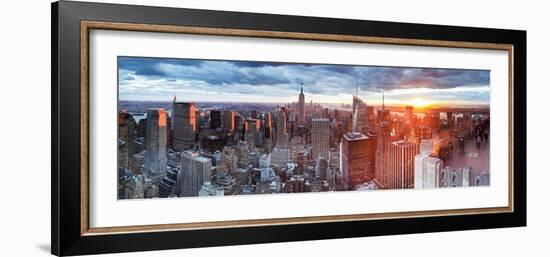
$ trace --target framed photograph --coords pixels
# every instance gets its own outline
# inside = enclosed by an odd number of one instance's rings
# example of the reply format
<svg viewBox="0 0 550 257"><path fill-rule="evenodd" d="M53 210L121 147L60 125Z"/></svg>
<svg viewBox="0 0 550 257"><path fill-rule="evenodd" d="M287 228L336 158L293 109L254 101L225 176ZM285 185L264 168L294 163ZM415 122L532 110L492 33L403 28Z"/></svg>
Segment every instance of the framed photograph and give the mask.
<svg viewBox="0 0 550 257"><path fill-rule="evenodd" d="M526 226L526 31L293 16L61 1L52 4L52 252L56 256L260 243Z"/></svg>

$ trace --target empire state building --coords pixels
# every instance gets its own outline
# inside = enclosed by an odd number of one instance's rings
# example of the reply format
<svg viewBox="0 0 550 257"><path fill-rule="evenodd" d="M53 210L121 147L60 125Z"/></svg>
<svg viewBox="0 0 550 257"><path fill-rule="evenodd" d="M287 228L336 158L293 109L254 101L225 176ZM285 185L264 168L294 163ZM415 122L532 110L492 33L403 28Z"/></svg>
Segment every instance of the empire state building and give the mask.
<svg viewBox="0 0 550 257"><path fill-rule="evenodd" d="M298 104L298 120L299 124L304 124L306 119L305 118L305 97L303 91L303 84L299 95Z"/></svg>

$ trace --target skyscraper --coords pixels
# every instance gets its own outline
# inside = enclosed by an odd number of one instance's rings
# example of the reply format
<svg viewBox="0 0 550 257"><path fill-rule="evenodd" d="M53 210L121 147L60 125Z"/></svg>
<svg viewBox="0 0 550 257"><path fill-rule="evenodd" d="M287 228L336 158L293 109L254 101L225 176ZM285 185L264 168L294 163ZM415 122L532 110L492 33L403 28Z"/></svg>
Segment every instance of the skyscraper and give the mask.
<svg viewBox="0 0 550 257"><path fill-rule="evenodd" d="M487 173L483 173L478 176L474 177L473 169L470 167L465 167L456 169L456 170L448 166L441 170L438 183L439 183L438 187L460 187L477 186L482 185L478 183L483 179L487 184L484 185L488 185L488 180L489 178Z"/></svg>
<svg viewBox="0 0 550 257"><path fill-rule="evenodd" d="M490 184L490 174L486 172L482 172L480 175L476 176L472 185L475 186L489 186Z"/></svg>
<svg viewBox="0 0 550 257"><path fill-rule="evenodd" d="M197 131L198 127L197 118L196 107L195 103L180 102L176 102L176 99L174 98L172 114L173 116L173 146L174 150L181 152L193 146L195 141L195 135Z"/></svg>
<svg viewBox="0 0 550 257"><path fill-rule="evenodd" d="M299 96L298 103L298 124L301 125L305 124L306 120L305 113L305 97L303 93L303 85L302 85Z"/></svg>
<svg viewBox="0 0 550 257"><path fill-rule="evenodd" d="M287 146L288 140L286 130L286 114L284 109L280 109L278 113L277 118L277 138L276 147L285 149L289 146Z"/></svg>
<svg viewBox="0 0 550 257"><path fill-rule="evenodd" d="M365 135L359 132L346 132L342 138L342 170L345 184L347 184L347 189L352 189L358 185L369 181L375 178L375 152L376 143L373 138Z"/></svg>
<svg viewBox="0 0 550 257"><path fill-rule="evenodd" d="M377 121L380 123L384 122L388 122L390 119L390 111L385 109L384 95L384 91L382 89L382 107L377 113Z"/></svg>
<svg viewBox="0 0 550 257"><path fill-rule="evenodd" d="M368 123L369 115L367 111L367 105L359 96L359 87L356 81L356 91L354 96L353 94L352 105L352 127L351 131L354 132L361 132L368 127Z"/></svg>
<svg viewBox="0 0 550 257"><path fill-rule="evenodd" d="M211 160L212 159L200 156L196 153L187 151L182 153L181 158L181 166L180 173L178 177L180 181L181 188L180 192L181 196L198 196L199 191L203 185L207 181L211 181L211 171L212 165Z"/></svg>
<svg viewBox="0 0 550 257"><path fill-rule="evenodd" d="M379 124L377 134L376 158L375 173L375 178L378 183L382 188L386 188L388 184L389 175L387 171L388 169L388 161L389 145L391 142L391 133L390 128L388 122L384 121Z"/></svg>
<svg viewBox="0 0 550 257"><path fill-rule="evenodd" d="M266 138L271 139L272 137L272 116L270 112L268 112L264 114L263 128L264 134L264 135Z"/></svg>
<svg viewBox="0 0 550 257"><path fill-rule="evenodd" d="M315 161L317 158L321 157L328 160L329 156L329 147L330 127L329 120L325 118L316 118L312 120L312 129L311 133L312 147L312 156Z"/></svg>
<svg viewBox="0 0 550 257"><path fill-rule="evenodd" d="M232 111L224 111L223 116L223 126L226 131L231 132L235 129L235 113Z"/></svg>
<svg viewBox="0 0 550 257"><path fill-rule="evenodd" d="M453 129L454 127L455 122L454 119L453 114L452 112L448 112L446 113L447 121L447 125L449 129Z"/></svg>
<svg viewBox="0 0 550 257"><path fill-rule="evenodd" d="M260 173L261 179L261 181L267 181L270 175L271 171L270 164L271 166L271 158L270 154L265 154L259 157L259 166L261 174Z"/></svg>
<svg viewBox="0 0 550 257"><path fill-rule="evenodd" d="M352 132L360 132L368 126L368 120L369 116L367 112L367 107L366 103L357 96L353 95L352 126Z"/></svg>
<svg viewBox="0 0 550 257"><path fill-rule="evenodd" d="M408 105L406 106L405 107L405 115L406 123L407 121L410 125L411 119L412 121L414 108L415 107Z"/></svg>
<svg viewBox="0 0 550 257"><path fill-rule="evenodd" d="M382 108L378 111L377 115L377 119L379 122L376 135L377 141L376 152L375 179L379 186L383 189L387 188L391 188L390 185L391 174L390 171L390 149L392 142L400 141L401 137L392 132L392 129L389 122L390 118L390 111L385 109L384 98L384 91L382 91Z"/></svg>
<svg viewBox="0 0 550 257"><path fill-rule="evenodd" d="M235 130L239 131L242 130L243 124L242 124L243 122L242 117L239 115L233 114L235 115L234 118L234 126Z"/></svg>
<svg viewBox="0 0 550 257"><path fill-rule="evenodd" d="M275 147L272 152L271 155L271 164L280 168L286 167L287 164L290 159L290 150L285 148L281 148Z"/></svg>
<svg viewBox="0 0 550 257"><path fill-rule="evenodd" d="M134 140L135 138L135 130L137 126L137 125L132 115L128 113L128 112L124 110L125 111L119 111L118 116L118 137L122 139L122 140L126 142L130 142Z"/></svg>
<svg viewBox="0 0 550 257"><path fill-rule="evenodd" d="M199 133L200 132L202 123L204 123L204 112L203 112L200 110L196 109L195 114L195 134Z"/></svg>
<svg viewBox="0 0 550 257"><path fill-rule="evenodd" d="M353 96L352 107L352 127L351 132L357 132L358 128L357 127L358 111L359 106L358 102L361 100L355 95Z"/></svg>
<svg viewBox="0 0 550 257"><path fill-rule="evenodd" d="M221 112L218 110L211 110L210 113L210 124L209 124L211 129L215 129L221 127Z"/></svg>
<svg viewBox="0 0 550 257"><path fill-rule="evenodd" d="M147 175L152 178L160 177L165 175L167 166L166 147L166 129L167 119L165 110L161 108L159 109L148 109L147 112L146 131L145 142L146 147L145 166L145 170Z"/></svg>
<svg viewBox="0 0 550 257"><path fill-rule="evenodd" d="M441 172L443 168L443 161L440 159L435 157L431 157L429 153L421 152L415 156L414 179L414 189L434 188L439 187Z"/></svg>
<svg viewBox="0 0 550 257"><path fill-rule="evenodd" d="M260 128L260 120L254 119L247 119L245 123L245 140L250 144L248 145L254 146L256 141L257 136Z"/></svg>
<svg viewBox="0 0 550 257"><path fill-rule="evenodd" d="M125 171L128 167L128 143L127 143L123 140L119 138L117 141L118 143L117 157L118 175L118 179L122 178L124 175Z"/></svg>
<svg viewBox="0 0 550 257"><path fill-rule="evenodd" d="M329 164L327 159L321 157L317 159L317 160L315 168L315 176L323 180L327 180L329 177Z"/></svg>
<svg viewBox="0 0 550 257"><path fill-rule="evenodd" d="M388 168L387 172L389 177L387 187L389 189L399 189L414 188L414 165L415 157L417 153L417 147L415 143L407 141L402 140L391 143L389 150L388 163Z"/></svg>
<svg viewBox="0 0 550 257"><path fill-rule="evenodd" d="M220 171L220 169L225 170L231 173L235 172L237 168L238 160L235 148L225 146L222 151L221 158L221 163L218 167L218 171Z"/></svg>

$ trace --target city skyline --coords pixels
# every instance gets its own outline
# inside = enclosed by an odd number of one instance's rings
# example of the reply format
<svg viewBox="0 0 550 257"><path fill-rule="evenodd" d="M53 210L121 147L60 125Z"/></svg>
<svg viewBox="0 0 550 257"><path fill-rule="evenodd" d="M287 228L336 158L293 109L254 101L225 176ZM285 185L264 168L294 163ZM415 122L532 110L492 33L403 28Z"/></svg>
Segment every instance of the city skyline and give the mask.
<svg viewBox="0 0 550 257"><path fill-rule="evenodd" d="M256 62L121 58L119 69L124 76L119 82L118 125L118 199L219 196L261 194L411 189L490 186L490 116L489 99L482 108L477 103L485 101L481 84L489 82L488 71L271 63ZM156 101L125 100L124 91L137 85L140 94L153 96ZM319 74L308 92L306 77L297 75L297 69L307 75ZM163 91L168 79L173 90ZM446 98L436 94L442 90L446 92ZM279 104L265 100L279 99ZM245 101L234 94L247 96ZM300 81L298 89L292 81ZM338 102L322 102L335 98ZM478 90L476 95L464 94ZM267 69L262 75L257 69ZM332 90L345 93L331 94ZM378 83L391 83L381 87ZM280 98L282 92L289 95ZM461 103L455 107L449 103Z"/></svg>
<svg viewBox="0 0 550 257"><path fill-rule="evenodd" d="M297 101L294 96L302 87L306 96L305 103L311 102L331 104L345 104L351 96L356 94L373 106L380 106L383 93L386 105L441 106L488 106L490 98L490 72L486 70L471 70L367 66L285 63L248 61L206 60L132 57L119 57L119 98L123 101L165 101L175 95L184 101L195 102L219 102L221 96L227 102L268 103L285 103Z"/></svg>

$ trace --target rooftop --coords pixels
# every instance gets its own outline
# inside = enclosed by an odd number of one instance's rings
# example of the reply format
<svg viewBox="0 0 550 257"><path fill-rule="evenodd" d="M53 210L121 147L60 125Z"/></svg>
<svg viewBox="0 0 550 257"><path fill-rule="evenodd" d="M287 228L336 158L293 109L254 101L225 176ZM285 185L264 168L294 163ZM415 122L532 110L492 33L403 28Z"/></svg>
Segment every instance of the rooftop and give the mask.
<svg viewBox="0 0 550 257"><path fill-rule="evenodd" d="M206 157L200 156L199 156L195 158L196 161L203 162L203 163L206 162L210 162L211 160L211 159Z"/></svg>
<svg viewBox="0 0 550 257"><path fill-rule="evenodd" d="M396 141L391 144L398 145L404 145L402 146L414 145L414 143L409 141L403 140L398 140L400 141Z"/></svg>
<svg viewBox="0 0 550 257"><path fill-rule="evenodd" d="M358 132L346 132L344 135L345 139L349 141L358 140L369 139L369 137L362 133Z"/></svg>

